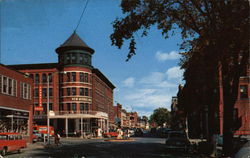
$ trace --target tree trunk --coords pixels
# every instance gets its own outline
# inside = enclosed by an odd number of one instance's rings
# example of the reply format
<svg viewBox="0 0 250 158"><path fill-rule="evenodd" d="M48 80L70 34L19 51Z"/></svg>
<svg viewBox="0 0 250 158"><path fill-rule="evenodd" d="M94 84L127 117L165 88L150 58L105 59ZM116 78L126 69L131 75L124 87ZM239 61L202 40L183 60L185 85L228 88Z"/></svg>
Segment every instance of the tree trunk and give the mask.
<svg viewBox="0 0 250 158"><path fill-rule="evenodd" d="M228 156L232 156L233 152L234 152L233 145L233 140L234 122L234 106L237 99L238 93L238 88L240 73L240 71L236 69L234 74L231 78L227 77L223 71L223 67L222 70L222 71L224 75L223 78L223 99L224 103L223 126L223 155Z"/></svg>
<svg viewBox="0 0 250 158"><path fill-rule="evenodd" d="M234 103L230 97L231 97L230 93L230 89L229 85L227 86L223 86L224 98L224 104L223 125L223 155L226 156L230 156L234 153L232 152L233 150L233 111Z"/></svg>

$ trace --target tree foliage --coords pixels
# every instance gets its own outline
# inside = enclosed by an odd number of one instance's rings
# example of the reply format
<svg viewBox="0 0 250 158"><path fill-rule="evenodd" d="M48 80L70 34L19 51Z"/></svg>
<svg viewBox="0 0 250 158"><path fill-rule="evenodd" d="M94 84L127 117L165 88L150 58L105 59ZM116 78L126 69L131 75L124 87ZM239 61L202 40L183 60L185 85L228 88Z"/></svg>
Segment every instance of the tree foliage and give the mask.
<svg viewBox="0 0 250 158"><path fill-rule="evenodd" d="M163 126L164 124L165 123L170 124L170 112L165 108L158 108L156 109L155 109L153 113L150 117L150 122L154 122L159 126Z"/></svg>
<svg viewBox="0 0 250 158"><path fill-rule="evenodd" d="M202 76L202 78L210 77L209 79L218 79L218 72L222 71L223 93L223 99L225 107L224 108L224 142L223 151L229 155L232 150L232 131L233 107L237 98L239 79L240 75L244 75L244 71L249 63L249 4L248 0L221 0L217 1L213 0L122 0L121 8L126 17L116 19L113 23L114 32L110 36L113 45L121 48L125 40L130 40L129 51L127 58L128 61L135 53L136 49L136 42L133 34L142 29L141 37L146 36L152 26L156 26L161 31L164 38L167 38L173 34L176 29L180 29L183 41L180 48L186 50L183 54L180 64L185 71L184 78L188 85L185 87L190 87L196 94L209 88L211 94L219 81L210 84L207 80L201 81L191 81ZM204 87L208 82L210 85Z"/></svg>

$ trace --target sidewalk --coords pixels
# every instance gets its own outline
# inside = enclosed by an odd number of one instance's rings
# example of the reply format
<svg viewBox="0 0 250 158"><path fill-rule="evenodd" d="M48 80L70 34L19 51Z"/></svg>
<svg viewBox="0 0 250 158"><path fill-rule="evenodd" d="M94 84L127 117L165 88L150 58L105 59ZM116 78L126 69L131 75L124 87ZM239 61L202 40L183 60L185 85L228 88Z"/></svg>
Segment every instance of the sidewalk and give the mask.
<svg viewBox="0 0 250 158"><path fill-rule="evenodd" d="M250 158L250 139L248 139L248 142L238 151L234 157L235 158Z"/></svg>

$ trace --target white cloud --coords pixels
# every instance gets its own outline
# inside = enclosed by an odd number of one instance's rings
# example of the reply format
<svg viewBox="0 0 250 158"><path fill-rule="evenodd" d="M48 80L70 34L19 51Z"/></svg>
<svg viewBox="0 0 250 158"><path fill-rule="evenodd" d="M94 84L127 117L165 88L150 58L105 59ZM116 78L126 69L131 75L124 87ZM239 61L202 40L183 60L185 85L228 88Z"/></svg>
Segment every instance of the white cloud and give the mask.
<svg viewBox="0 0 250 158"><path fill-rule="evenodd" d="M166 71L167 77L168 75L168 79L180 79L181 80L183 76L183 70L179 68L181 67L176 66L171 68L170 68Z"/></svg>
<svg viewBox="0 0 250 158"><path fill-rule="evenodd" d="M134 92L134 93L126 95L125 98L125 100L130 101L131 105L132 107L133 105L133 109L139 108L152 109L152 110L159 107L168 107L170 106L171 94L165 93L167 92L160 91L156 89L139 89Z"/></svg>
<svg viewBox="0 0 250 158"><path fill-rule="evenodd" d="M180 54L176 51L172 51L169 53L162 53L161 51L157 51L155 56L158 61L174 60L175 60L180 58Z"/></svg>
<svg viewBox="0 0 250 158"><path fill-rule="evenodd" d="M123 81L122 82L123 86L128 87L133 87L135 82L135 78L131 77L128 78Z"/></svg>
<svg viewBox="0 0 250 158"><path fill-rule="evenodd" d="M138 112L139 116L145 115L147 116L151 115L156 108L162 107L166 108L170 111L171 104L171 100L172 96L176 96L177 91L178 89L178 85L181 81L183 71L177 66L169 68L166 72L152 72L147 75L137 79L136 85L134 84L135 80L132 76L123 81L123 86L134 86L129 89L124 87L120 89L119 94L120 101L124 108L129 111L133 110L134 111Z"/></svg>
<svg viewBox="0 0 250 158"><path fill-rule="evenodd" d="M151 74L145 77L140 80L140 83L145 84L149 86L153 86L157 87L166 88L176 87L176 84L172 83L171 84L168 80L167 82L167 75L165 73L157 72L152 72Z"/></svg>

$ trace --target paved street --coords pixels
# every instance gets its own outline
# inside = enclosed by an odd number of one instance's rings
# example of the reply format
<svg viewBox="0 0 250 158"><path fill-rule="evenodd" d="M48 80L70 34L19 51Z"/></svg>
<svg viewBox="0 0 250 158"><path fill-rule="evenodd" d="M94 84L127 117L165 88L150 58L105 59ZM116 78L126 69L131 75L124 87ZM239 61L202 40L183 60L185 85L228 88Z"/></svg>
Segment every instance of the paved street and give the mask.
<svg viewBox="0 0 250 158"><path fill-rule="evenodd" d="M62 145L58 147L54 146L49 148L44 148L43 143L38 143L30 145L23 153L19 154L9 154L4 158L14 158L18 157L22 158L27 157L31 158L36 157L56 157L60 158L64 157L66 158L70 157L79 158L93 158L106 157L104 158L117 157L136 158L140 157L157 158L170 157L168 158L177 157L181 158L186 157L202 157L189 154L186 154L182 152L172 152L166 151L164 141L165 143L165 138L135 138L135 141L131 142L107 142L102 139L87 139L89 140L84 139L70 138L67 139L63 138L62 141Z"/></svg>

